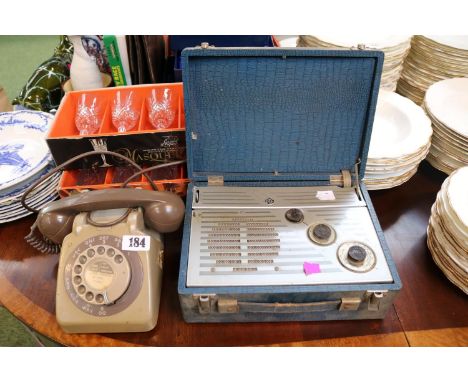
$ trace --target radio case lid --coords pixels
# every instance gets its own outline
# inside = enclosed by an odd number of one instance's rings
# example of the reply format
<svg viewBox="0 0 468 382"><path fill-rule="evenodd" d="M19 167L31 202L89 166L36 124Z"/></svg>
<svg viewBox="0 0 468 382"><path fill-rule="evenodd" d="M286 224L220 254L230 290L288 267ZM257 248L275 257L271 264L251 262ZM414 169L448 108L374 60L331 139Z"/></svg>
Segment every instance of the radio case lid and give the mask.
<svg viewBox="0 0 468 382"><path fill-rule="evenodd" d="M280 181L309 180L328 181L332 175L339 175L343 169L354 173L355 164L359 162L359 179L363 178L365 169L381 76L384 55L381 51L359 50L322 50L303 48L185 48L182 53L188 172L191 181L207 181L209 176L222 176L224 181Z"/></svg>

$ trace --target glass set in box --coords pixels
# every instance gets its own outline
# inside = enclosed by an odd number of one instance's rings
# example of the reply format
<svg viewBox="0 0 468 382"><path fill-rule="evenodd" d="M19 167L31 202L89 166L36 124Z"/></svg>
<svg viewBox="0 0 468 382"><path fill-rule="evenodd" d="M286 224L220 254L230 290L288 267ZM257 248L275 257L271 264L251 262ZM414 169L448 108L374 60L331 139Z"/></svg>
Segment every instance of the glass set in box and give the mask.
<svg viewBox="0 0 468 382"><path fill-rule="evenodd" d="M121 154L134 161L144 168L174 161L185 159L185 121L182 82L172 84L158 84L109 88L104 89L68 92L63 99L50 130L47 141L54 160L59 165L77 155L94 150L107 150ZM127 163L119 158L97 155L84 158L70 165L63 174L59 186L61 197L77 191L117 187L135 172L132 168L126 167ZM188 181L185 165L175 165L150 172L150 176L156 183L158 189L172 191L184 195ZM149 189L151 188L143 176L130 183L129 186Z"/></svg>

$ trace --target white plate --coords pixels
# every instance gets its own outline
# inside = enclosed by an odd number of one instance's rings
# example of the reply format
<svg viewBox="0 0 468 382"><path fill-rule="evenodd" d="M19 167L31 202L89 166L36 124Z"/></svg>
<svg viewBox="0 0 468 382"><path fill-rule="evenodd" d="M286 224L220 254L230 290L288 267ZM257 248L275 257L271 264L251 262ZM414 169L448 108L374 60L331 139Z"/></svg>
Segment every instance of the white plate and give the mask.
<svg viewBox="0 0 468 382"><path fill-rule="evenodd" d="M468 50L468 35L431 35L427 36L424 36L436 42L437 43L458 49L467 50Z"/></svg>
<svg viewBox="0 0 468 382"><path fill-rule="evenodd" d="M291 36L289 35L277 35L275 37L278 42L280 47L295 47L297 46L297 42L298 36L296 35Z"/></svg>
<svg viewBox="0 0 468 382"><path fill-rule="evenodd" d="M0 190L8 188L22 182L38 172L46 166L51 160L51 156L47 145L45 141L45 137L53 117L51 114L35 111L29 111L24 110L20 111L0 113Z"/></svg>
<svg viewBox="0 0 468 382"><path fill-rule="evenodd" d="M424 146L428 143L432 134L431 122L424 112L423 109L410 100L398 94L382 89L379 93L368 157L371 159L386 158L396 158L414 153Z"/></svg>
<svg viewBox="0 0 468 382"><path fill-rule="evenodd" d="M447 195L447 188L448 184L447 179L443 185L440 192L438 194L435 205L435 209L442 221L443 219L445 229L449 232L451 237L455 240L460 247L465 247L468 255L468 229L457 214L452 207Z"/></svg>
<svg viewBox="0 0 468 382"><path fill-rule="evenodd" d="M44 191L37 195L36 195L27 202L28 206L36 208L39 205L45 200L49 199L52 195L58 195L57 187L52 185L49 189ZM25 209L20 202L17 202L7 208L3 208L0 212L0 219L7 215L10 215L22 212Z"/></svg>
<svg viewBox="0 0 468 382"><path fill-rule="evenodd" d="M314 35L314 37L328 43L339 46L346 47L351 47L356 46L359 44L365 44L367 48L380 49L396 46L408 42L412 35L387 35L377 36L368 33L360 35L356 33L350 33L346 35Z"/></svg>
<svg viewBox="0 0 468 382"><path fill-rule="evenodd" d="M58 198L58 193L53 193L55 194L51 194L37 202L30 204L31 207L39 210L43 208L47 203L54 200ZM20 208L20 209L6 213L1 213L0 216L0 220L10 219L11 218L19 215L23 215L26 212L30 212L30 211L23 208Z"/></svg>
<svg viewBox="0 0 468 382"><path fill-rule="evenodd" d="M57 192L59 182L59 178L55 178L54 181L41 188L37 193L28 196L26 203L29 205L47 196ZM5 212L23 208L19 197L11 203L4 205L0 205L0 215Z"/></svg>
<svg viewBox="0 0 468 382"><path fill-rule="evenodd" d="M447 194L450 205L454 211L468 230L468 166L456 170L451 176L447 188Z"/></svg>
<svg viewBox="0 0 468 382"><path fill-rule="evenodd" d="M426 93L425 104L431 114L439 121L449 128L461 135L468 138L468 78L454 78L445 80L435 83L429 87Z"/></svg>
<svg viewBox="0 0 468 382"><path fill-rule="evenodd" d="M365 174L365 178L369 180L385 180L389 178L392 178L399 177L406 174L411 171L416 167L418 167L419 163L415 164L417 165L410 165L399 169L386 172L366 172Z"/></svg>
<svg viewBox="0 0 468 382"><path fill-rule="evenodd" d="M400 185L410 180L414 175L417 171L417 166L406 174L397 178L379 179L368 179L364 178L364 182L368 190L374 190L387 189L395 187Z"/></svg>
<svg viewBox="0 0 468 382"><path fill-rule="evenodd" d="M2 217L0 217L0 224L9 222L20 219L21 218L32 214L34 213L23 208L22 212L13 215ZM34 208L40 209L42 208L50 202L54 201L58 196L58 194L54 194L56 195L51 195L48 199L44 200L41 204L38 205Z"/></svg>

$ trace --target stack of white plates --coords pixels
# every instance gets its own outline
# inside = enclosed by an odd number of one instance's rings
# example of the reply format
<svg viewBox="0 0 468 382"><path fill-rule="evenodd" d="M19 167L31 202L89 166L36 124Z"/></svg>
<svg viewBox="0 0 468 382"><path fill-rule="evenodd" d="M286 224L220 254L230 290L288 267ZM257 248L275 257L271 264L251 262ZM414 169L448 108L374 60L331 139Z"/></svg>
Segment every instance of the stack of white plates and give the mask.
<svg viewBox="0 0 468 382"><path fill-rule="evenodd" d="M432 166L448 174L458 168L468 165L468 78L455 78L441 81L430 86L426 93L424 104L424 108L432 121L434 133L430 150L427 159Z"/></svg>
<svg viewBox="0 0 468 382"><path fill-rule="evenodd" d="M410 179L416 172L419 164L427 155L430 145L432 131L430 119L425 114L423 109L410 100L390 91L381 90L379 95L366 167L364 182L369 190L392 188L399 185Z"/></svg>
<svg viewBox="0 0 468 382"><path fill-rule="evenodd" d="M456 285L468 294L468 167L464 167L455 171L445 180L434 204L432 208L428 229L427 243L433 258L435 262L451 282Z"/></svg>
<svg viewBox="0 0 468 382"><path fill-rule="evenodd" d="M381 81L381 88L392 91L395 91L402 69L404 60L410 48L411 36L384 36L377 38L372 38L368 36L359 36L353 35L348 37L344 36L328 36L300 36L298 40L297 46L304 47L344 48L348 49L362 44L367 48L380 50L384 52L385 56Z"/></svg>
<svg viewBox="0 0 468 382"><path fill-rule="evenodd" d="M53 161L45 140L46 134L53 116L47 113L32 111L0 112L0 223L12 221L33 213L22 207L20 200L24 191L34 182L54 168ZM31 193L27 200L29 205L35 208L40 209L49 202L57 198L57 187L60 175L56 174Z"/></svg>
<svg viewBox="0 0 468 382"><path fill-rule="evenodd" d="M429 86L436 82L449 78L462 77L468 77L468 36L414 36L411 45L411 49L405 61L397 89L399 93L411 99L419 105L423 102L424 95Z"/></svg>
<svg viewBox="0 0 468 382"><path fill-rule="evenodd" d="M297 45L298 36L296 35L276 35L274 36L279 45L279 47L296 47Z"/></svg>

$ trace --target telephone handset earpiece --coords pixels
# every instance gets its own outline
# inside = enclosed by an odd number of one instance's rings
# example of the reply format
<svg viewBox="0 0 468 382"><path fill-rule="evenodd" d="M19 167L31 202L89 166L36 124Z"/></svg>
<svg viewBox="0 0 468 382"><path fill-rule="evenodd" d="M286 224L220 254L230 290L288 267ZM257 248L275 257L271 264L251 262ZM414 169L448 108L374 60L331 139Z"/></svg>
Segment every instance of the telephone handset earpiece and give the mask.
<svg viewBox="0 0 468 382"><path fill-rule="evenodd" d="M56 244L61 244L66 235L68 235L72 230L74 220L76 213L70 211L56 212L51 212L41 211L38 215L36 222L39 230L43 235L51 241Z"/></svg>

